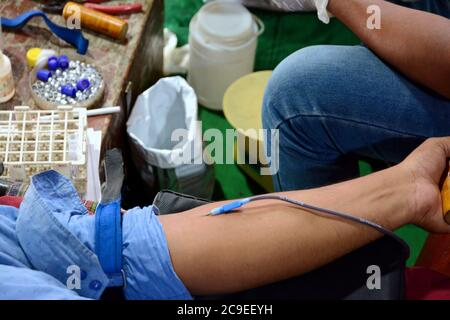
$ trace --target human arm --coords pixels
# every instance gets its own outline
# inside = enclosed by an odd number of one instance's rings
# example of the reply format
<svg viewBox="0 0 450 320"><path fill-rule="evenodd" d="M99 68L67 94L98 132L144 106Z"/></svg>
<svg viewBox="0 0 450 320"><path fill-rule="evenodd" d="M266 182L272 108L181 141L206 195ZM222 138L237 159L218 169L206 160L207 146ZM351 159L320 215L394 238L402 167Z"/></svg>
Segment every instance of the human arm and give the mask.
<svg viewBox="0 0 450 320"><path fill-rule="evenodd" d="M367 227L334 218L319 216L284 203L269 200L249 204L235 213L216 217L206 215L211 209L217 207L217 203L200 207L183 213L160 217L166 235L175 270L192 294L230 293L256 287L302 274L326 264L380 237L379 233ZM446 164L446 158L450 156L450 138L429 140L403 162L395 167L358 179L318 189L285 193L289 197L319 206L348 213L374 221L392 230L409 223L415 223L437 232L450 232L450 228L443 220L438 182Z"/></svg>
<svg viewBox="0 0 450 320"><path fill-rule="evenodd" d="M381 58L399 70L411 79L431 89L447 98L450 98L450 20L437 15L396 5L383 0L329 0L327 9L348 27L372 50ZM369 16L366 9L372 5L380 7L381 19L381 29L370 29L366 27Z"/></svg>

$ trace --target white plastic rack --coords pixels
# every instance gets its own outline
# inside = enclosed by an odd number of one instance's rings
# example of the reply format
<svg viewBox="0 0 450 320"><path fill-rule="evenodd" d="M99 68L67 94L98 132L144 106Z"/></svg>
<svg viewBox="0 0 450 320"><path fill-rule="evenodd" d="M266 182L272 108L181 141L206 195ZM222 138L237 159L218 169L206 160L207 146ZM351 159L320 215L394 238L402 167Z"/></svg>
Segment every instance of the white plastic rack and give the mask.
<svg viewBox="0 0 450 320"><path fill-rule="evenodd" d="M11 111L0 111L0 160L3 164L4 170L0 177L11 181L27 183L32 175L47 170L54 169L72 180L79 193L84 193L86 189L87 178L86 173L86 133L87 123L86 108L73 108L69 106L62 106L55 110L33 110L26 106L20 106Z"/></svg>

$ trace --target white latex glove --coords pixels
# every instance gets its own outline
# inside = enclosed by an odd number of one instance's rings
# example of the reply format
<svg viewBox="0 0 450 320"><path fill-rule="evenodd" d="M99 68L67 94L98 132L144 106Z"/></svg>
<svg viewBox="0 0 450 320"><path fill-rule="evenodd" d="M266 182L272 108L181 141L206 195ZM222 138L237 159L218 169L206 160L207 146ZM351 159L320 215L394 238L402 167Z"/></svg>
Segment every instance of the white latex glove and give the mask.
<svg viewBox="0 0 450 320"><path fill-rule="evenodd" d="M329 23L330 18L330 14L326 10L329 0L227 0L230 1L239 1L246 6L257 8L261 8L270 10L299 12L300 11L317 11L320 20L325 23ZM206 1L212 1L210 0L203 0Z"/></svg>
<svg viewBox="0 0 450 320"><path fill-rule="evenodd" d="M330 15L326 9L328 4L328 0L272 0L276 6L284 11L317 11L319 19L324 23L328 24L330 20Z"/></svg>

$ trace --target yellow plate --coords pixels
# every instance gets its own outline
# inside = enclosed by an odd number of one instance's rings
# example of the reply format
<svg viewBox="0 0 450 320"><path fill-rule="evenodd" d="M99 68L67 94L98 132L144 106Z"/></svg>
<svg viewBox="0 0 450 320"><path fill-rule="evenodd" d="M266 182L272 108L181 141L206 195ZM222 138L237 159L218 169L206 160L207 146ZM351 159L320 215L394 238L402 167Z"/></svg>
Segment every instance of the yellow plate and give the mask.
<svg viewBox="0 0 450 320"><path fill-rule="evenodd" d="M223 101L223 111L226 118L235 129L242 130L254 129L257 130L262 129L262 105L265 88L272 73L272 71L261 71L249 74L237 80L232 84L230 86L225 93ZM248 138L261 142L255 132L249 132Z"/></svg>

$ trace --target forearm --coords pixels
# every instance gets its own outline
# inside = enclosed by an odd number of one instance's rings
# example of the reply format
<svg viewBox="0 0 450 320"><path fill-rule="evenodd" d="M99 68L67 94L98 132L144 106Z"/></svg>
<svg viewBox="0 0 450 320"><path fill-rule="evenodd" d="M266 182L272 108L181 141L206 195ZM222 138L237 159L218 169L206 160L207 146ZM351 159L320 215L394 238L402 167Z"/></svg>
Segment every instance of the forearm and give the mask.
<svg viewBox="0 0 450 320"><path fill-rule="evenodd" d="M278 201L267 200L259 202L251 203L235 213L216 217L206 216L211 209L218 206L217 203L200 207L185 213L160 217L166 233L175 270L191 292L195 294L208 294L234 292L278 281L302 274L328 263L345 254L372 241L381 235L377 232L365 226L337 219L317 215ZM292 192L288 193L289 197L319 206L337 210L366 218L391 229L395 229L410 221L411 210L406 195L411 194L412 185L402 177L399 169L395 168L355 180L320 189Z"/></svg>
<svg viewBox="0 0 450 320"><path fill-rule="evenodd" d="M450 99L450 20L433 14L403 7L381 0L329 0L328 10L351 29L363 42L379 56L413 80L437 92ZM366 9L371 5L377 5L381 10L381 29L367 29L367 22L369 15Z"/></svg>

